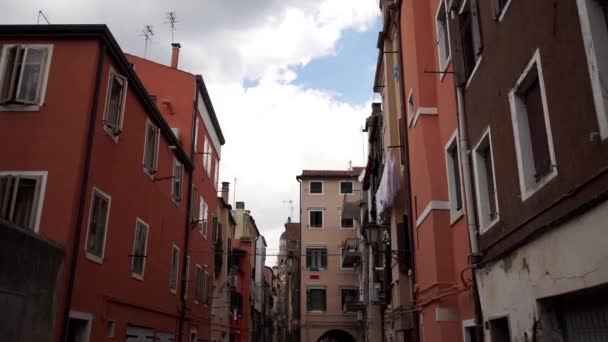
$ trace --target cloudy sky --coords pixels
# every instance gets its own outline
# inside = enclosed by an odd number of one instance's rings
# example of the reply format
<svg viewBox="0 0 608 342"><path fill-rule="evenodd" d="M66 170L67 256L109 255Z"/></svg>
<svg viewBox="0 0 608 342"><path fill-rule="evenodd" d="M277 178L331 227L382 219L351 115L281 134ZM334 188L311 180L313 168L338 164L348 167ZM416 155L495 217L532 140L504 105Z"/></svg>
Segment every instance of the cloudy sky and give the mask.
<svg viewBox="0 0 608 342"><path fill-rule="evenodd" d="M220 180L230 182L233 191L236 177L236 199L246 203L268 243L268 254L277 254L278 239L290 210L289 200L293 201L295 218L298 219L299 199L298 183L294 177L304 169L347 168L351 160L354 166L363 164L363 146L360 128L369 112L373 94L371 90L377 52L375 46L379 24L378 0L180 0L174 1L126 0L0 0L0 24L36 24L39 9L43 11L52 24L106 23L126 53L144 56L144 39L140 35L145 25L151 25L154 32L146 57L168 65L170 57L171 32L165 18L167 12L174 11L178 19L175 41L181 43L180 69L202 75L205 79L226 140L222 153ZM269 256L267 264L274 263L274 258Z"/></svg>

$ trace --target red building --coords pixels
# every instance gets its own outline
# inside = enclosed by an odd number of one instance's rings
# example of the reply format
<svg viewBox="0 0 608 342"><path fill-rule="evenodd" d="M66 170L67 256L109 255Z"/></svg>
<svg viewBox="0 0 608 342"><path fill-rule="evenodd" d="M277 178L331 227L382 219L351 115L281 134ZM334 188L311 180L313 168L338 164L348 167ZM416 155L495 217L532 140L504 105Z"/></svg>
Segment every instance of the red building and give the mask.
<svg viewBox="0 0 608 342"><path fill-rule="evenodd" d="M250 324L251 320L251 310L250 299L252 295L252 270L251 265L253 261L253 244L251 238L247 237L243 237L234 241L231 258L232 271L236 278L236 283L231 296L231 312L233 316L230 326L230 342L249 342L251 330Z"/></svg>
<svg viewBox="0 0 608 342"><path fill-rule="evenodd" d="M114 340L141 341L151 337L156 341L191 340L203 339L209 335L209 321L210 285L208 274L213 274L212 243L194 232L212 229L213 218L199 215L200 210L192 210L200 193L208 206L207 213L215 213L216 199L215 188L219 151L217 146L199 145L211 157L205 163L209 176L201 175L201 157L192 153L193 119L192 99L202 99L198 107L208 111L211 123L199 126L199 134L209 134L204 127L213 127L221 144L223 139L201 77L190 75L189 95L164 89L145 73L147 62L136 67L147 85L161 96L170 96L169 104L164 107L155 102L105 25L47 25L43 26L0 26L0 141L2 148L0 163L0 217L32 231L63 246L66 254L56 297L55 341L95 341Z"/></svg>

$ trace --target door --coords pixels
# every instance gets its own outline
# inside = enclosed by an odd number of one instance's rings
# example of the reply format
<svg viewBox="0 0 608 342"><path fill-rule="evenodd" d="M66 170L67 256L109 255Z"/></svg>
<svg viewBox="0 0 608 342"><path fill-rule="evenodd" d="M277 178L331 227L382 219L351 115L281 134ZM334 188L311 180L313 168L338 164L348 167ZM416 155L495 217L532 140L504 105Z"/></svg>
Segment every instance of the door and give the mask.
<svg viewBox="0 0 608 342"><path fill-rule="evenodd" d="M145 328L133 326L128 326L127 331L127 335L126 342L154 342L154 334L153 330Z"/></svg>

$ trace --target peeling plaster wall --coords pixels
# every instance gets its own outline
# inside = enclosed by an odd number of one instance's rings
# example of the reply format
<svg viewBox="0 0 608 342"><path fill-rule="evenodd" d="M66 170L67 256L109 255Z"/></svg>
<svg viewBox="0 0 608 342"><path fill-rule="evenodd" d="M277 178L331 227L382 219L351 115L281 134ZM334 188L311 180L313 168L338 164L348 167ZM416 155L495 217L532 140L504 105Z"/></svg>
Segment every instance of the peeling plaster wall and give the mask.
<svg viewBox="0 0 608 342"><path fill-rule="evenodd" d="M508 315L512 341L526 341L525 334L531 337L534 320L542 316L537 300L608 283L608 234L606 230L608 221L608 200L587 212L557 227L497 262L488 265L477 272L484 320L487 321L493 318ZM490 338L489 331L485 329L486 338Z"/></svg>

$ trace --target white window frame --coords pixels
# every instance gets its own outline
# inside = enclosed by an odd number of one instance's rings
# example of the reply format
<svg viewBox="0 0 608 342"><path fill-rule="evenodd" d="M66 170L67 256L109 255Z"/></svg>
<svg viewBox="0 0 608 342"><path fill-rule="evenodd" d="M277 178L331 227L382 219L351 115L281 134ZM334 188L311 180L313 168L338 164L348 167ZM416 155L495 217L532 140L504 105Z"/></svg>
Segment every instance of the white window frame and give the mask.
<svg viewBox="0 0 608 342"><path fill-rule="evenodd" d="M89 215L87 227L87 230L84 247L85 255L86 258L97 263L102 264L105 254L105 248L107 240L107 236L111 211L111 196L96 187L93 187L91 195L89 210ZM93 210L93 206L95 195L97 195L107 200L108 202L108 207L104 229L104 236L102 246L101 256L100 257L90 253L87 249L88 242L90 230L90 226L92 217Z"/></svg>
<svg viewBox="0 0 608 342"><path fill-rule="evenodd" d="M472 151L474 172L475 190L478 223L480 228L480 233L482 234L487 231L500 221L500 214L498 198L498 193L495 172L495 157L493 150L490 128L488 127L484 132ZM482 166L485 174L485 167L480 163L478 151L481 145L487 138L488 146L492 160L492 173L494 189L494 197L496 212L496 217L491 221L486 224L483 223L487 221L483 219L483 215L485 215L484 209L487 205L482 204L480 188L482 188L480 176L480 171ZM490 175L486 175L487 178Z"/></svg>
<svg viewBox="0 0 608 342"><path fill-rule="evenodd" d="M202 296L203 296L202 300L204 308L205 306L206 308L209 303L210 305L210 294L209 296L210 290L210 279L209 274L207 270L206 270L204 271L203 272L203 292Z"/></svg>
<svg viewBox="0 0 608 342"><path fill-rule="evenodd" d="M308 307L308 303L309 301L307 297L306 304L306 310L307 312L320 313L327 312L328 308L327 297L328 297L327 293L328 291L326 286L320 285L310 285L306 287L306 295L308 298L309 294L309 290L324 290L325 292L325 302L324 304L325 310L309 310Z"/></svg>
<svg viewBox="0 0 608 342"><path fill-rule="evenodd" d="M205 239L207 238L208 222L208 206L206 202L203 197L204 196L200 196L199 203L199 221L198 226L199 232Z"/></svg>
<svg viewBox="0 0 608 342"><path fill-rule="evenodd" d="M48 175L48 171L0 171L0 176L15 176L29 178L39 178L39 182L37 187L36 196L36 201L32 216L33 218L33 223L31 229L33 232L38 233L40 229L41 214L43 209L46 190L47 179Z"/></svg>
<svg viewBox="0 0 608 342"><path fill-rule="evenodd" d="M408 127L410 127L412 123L415 116L414 106L413 89L410 88L410 89L407 101L407 115Z"/></svg>
<svg viewBox="0 0 608 342"><path fill-rule="evenodd" d="M352 195L354 192L354 182L352 181L339 181L339 194L342 195ZM351 192L349 193L343 193L341 187L342 183L351 183Z"/></svg>
<svg viewBox="0 0 608 342"><path fill-rule="evenodd" d="M356 312L352 312L344 311L344 308L342 307L343 291L344 290L353 290L357 291L356 302L360 302L360 296L361 292L360 288L356 285L339 285L338 288L340 295L339 294L340 302L340 311L344 313L345 314L356 314Z"/></svg>
<svg viewBox="0 0 608 342"><path fill-rule="evenodd" d="M437 46L438 60L439 69L441 72L441 77L443 78L451 62L451 46L450 41L449 18L449 13L446 2L445 0L440 0L439 5L436 11L435 16L435 45ZM442 61L441 51L442 51L440 38L439 36L440 28L440 24L441 20L439 19L442 9L445 16L444 21L445 19L446 27L445 38L447 42L447 51L445 51L446 56L444 61Z"/></svg>
<svg viewBox="0 0 608 342"><path fill-rule="evenodd" d="M540 52L537 48L533 56L513 87L509 93L509 98L517 161L521 199L522 202L526 200L558 175L557 165L555 153L545 85L540 57ZM516 93L531 71L535 66L537 70L539 85L541 93L541 97L551 165L551 171L545 176L537 182L534 179L534 170L530 171L530 164L534 169L534 162L531 149L532 149L529 133L525 131L528 124L527 121L522 123L525 127L520 127L520 111L517 110L522 106ZM524 152L524 144L529 145ZM525 170L525 163L528 167ZM522 142L523 139L527 140Z"/></svg>
<svg viewBox="0 0 608 342"><path fill-rule="evenodd" d="M211 150L210 142L206 134L205 134L204 138L203 149L203 168L206 175L209 176L210 172L210 168Z"/></svg>
<svg viewBox="0 0 608 342"><path fill-rule="evenodd" d="M355 224L354 221L356 220L352 219L353 223L352 227L346 227L342 225L342 214L343 210L341 207L339 210L339 215L338 215L339 220L338 225L340 228L341 229L347 230L351 230L355 228Z"/></svg>
<svg viewBox="0 0 608 342"><path fill-rule="evenodd" d="M502 22L512 1L513 0L508 0L505 5L502 9L500 13L498 15L498 22Z"/></svg>
<svg viewBox="0 0 608 342"><path fill-rule="evenodd" d="M69 315L69 319L75 319L85 321L87 322L86 326L82 340L86 341L90 341L90 339L92 324L94 317L95 316L91 313L83 312L78 311L70 310Z"/></svg>
<svg viewBox="0 0 608 342"><path fill-rule="evenodd" d="M198 120L198 116L196 116L195 119L194 127L195 131L193 146L194 151L195 153L198 152L198 146L197 148L199 135Z"/></svg>
<svg viewBox="0 0 608 342"><path fill-rule="evenodd" d="M324 226L325 222L324 214L325 210L320 208L310 208L312 209L308 209L308 221L307 228L315 230L313 229L321 230L325 228ZM322 223L321 227L315 227L311 226L311 216L310 216L312 212L321 212L321 217Z"/></svg>
<svg viewBox="0 0 608 342"><path fill-rule="evenodd" d="M345 249L341 246L339 247L340 253L340 265L339 267L341 271L354 271L355 269L355 267L344 267L342 266L344 257L344 253Z"/></svg>
<svg viewBox="0 0 608 342"><path fill-rule="evenodd" d="M138 217L136 221L134 233L134 239L132 252L131 269L131 276L136 279L144 281L147 251L147 245L149 238L150 229L148 223ZM146 227L146 236L144 244L142 273L140 274L133 272L134 267L133 266L135 258L136 246L138 229L140 224Z"/></svg>
<svg viewBox="0 0 608 342"><path fill-rule="evenodd" d="M178 205L182 199L183 195L183 164L175 158L173 160L173 177L171 180L171 187L172 199L174 203ZM178 181L179 183L179 196L175 192L175 186ZM175 170L178 165L179 167L179 174L175 174Z"/></svg>
<svg viewBox="0 0 608 342"><path fill-rule="evenodd" d="M308 194L312 196L320 196L324 195L324 191L325 187L324 185L324 181L320 180L309 180L308 183ZM311 183L313 183L314 182L321 183L321 192L319 193L312 193L311 190Z"/></svg>
<svg viewBox="0 0 608 342"><path fill-rule="evenodd" d="M197 333L197 329L195 328L191 328L189 337L189 341L187 342L191 342L193 341L198 342ZM192 338L194 335L194 341Z"/></svg>
<svg viewBox="0 0 608 342"><path fill-rule="evenodd" d="M186 258L186 269L184 285L184 289L183 293L184 299L187 299L190 281L189 274L190 261L191 259L190 255L187 255Z"/></svg>
<svg viewBox="0 0 608 342"><path fill-rule="evenodd" d="M329 267L329 257L328 250L326 245L307 245L305 248L305 256L303 257L307 258L307 254L308 249L323 249L325 250L326 258L326 266L324 267L318 267L318 271L324 271L328 269ZM306 263L305 268L307 271L312 272L316 272Z"/></svg>
<svg viewBox="0 0 608 342"><path fill-rule="evenodd" d="M169 286L169 292L174 293L172 294L177 294L177 289L179 286L179 272L180 256L181 252L180 248L176 245L172 243L171 254L171 265L170 269ZM175 266L173 258L174 252L175 251L177 251L177 263ZM175 288L172 288L172 283L171 278L172 280L173 273L175 273ZM174 270L175 267L175 272Z"/></svg>
<svg viewBox="0 0 608 342"><path fill-rule="evenodd" d="M149 120L147 120L145 128L144 151L142 160L143 170L146 175L153 179L155 174L158 170L159 148L160 132L159 128L155 125ZM146 154L147 150L146 147L148 143L149 135L149 128L150 126L154 127L156 132L156 144L154 148L154 163L152 171L146 167Z"/></svg>
<svg viewBox="0 0 608 342"><path fill-rule="evenodd" d="M602 140L608 139L608 101L604 101L599 71L600 66L598 52L593 37L593 33L591 27L590 13L587 0L577 0L578 11L581 25L582 36L584 44L592 91L597 117L600 136ZM608 63L602 67L608 68Z"/></svg>
<svg viewBox="0 0 608 342"><path fill-rule="evenodd" d="M39 111L41 106L44 105L49 73L53 50L53 44L4 44L2 50L0 61L1 61L0 68L0 85L2 85L6 76L4 72L7 60L6 56L8 53L8 49L20 45L30 48L47 49L47 54L44 67L44 71L39 88L39 100L37 104L8 104L0 105L0 111Z"/></svg>
<svg viewBox="0 0 608 342"><path fill-rule="evenodd" d="M215 189L218 190L219 182L219 166L220 162L219 158L217 158L215 164L215 178L214 176L215 182Z"/></svg>
<svg viewBox="0 0 608 342"><path fill-rule="evenodd" d="M106 96L104 104L104 109L102 117L102 124L105 132L116 142L118 142L119 135L114 132L105 124L110 96L110 92L112 81L114 77L120 78L123 82L123 91L121 103L121 108L119 112L117 129L119 131L123 131L124 117L128 88L128 81L126 77L116 72L114 68L110 67L106 90Z"/></svg>
<svg viewBox="0 0 608 342"><path fill-rule="evenodd" d="M476 326L475 321L474 319L467 319L469 320L464 320L462 321L463 337L463 341L466 342L472 342L471 340L467 338L467 328L475 327Z"/></svg>
<svg viewBox="0 0 608 342"><path fill-rule="evenodd" d="M446 172L448 188L448 192L450 215L450 224L455 223L464 213L464 196L462 184L461 167L462 160L460 156L460 144L459 144L457 131L455 131L447 142L445 146ZM458 174L460 177L460 187L461 209L456 209L457 195L455 188L456 184L454 168L454 164L449 152L451 148L456 148L456 157L458 160Z"/></svg>
<svg viewBox="0 0 608 342"><path fill-rule="evenodd" d="M195 304L202 304L203 300L204 292L204 274L202 268L199 264L196 264L195 269L195 287L194 300ZM199 285L199 281L200 279L200 298L197 298L197 288ZM199 273L200 274L200 278L198 277Z"/></svg>

